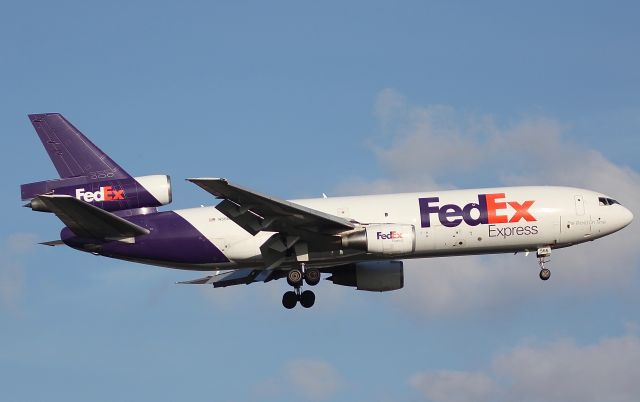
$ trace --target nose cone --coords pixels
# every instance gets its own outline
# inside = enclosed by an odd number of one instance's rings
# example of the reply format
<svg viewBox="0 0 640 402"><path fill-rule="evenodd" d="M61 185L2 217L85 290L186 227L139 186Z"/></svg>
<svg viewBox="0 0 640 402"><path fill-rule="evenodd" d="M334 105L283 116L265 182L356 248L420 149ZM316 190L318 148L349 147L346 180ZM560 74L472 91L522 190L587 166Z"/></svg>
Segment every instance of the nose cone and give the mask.
<svg viewBox="0 0 640 402"><path fill-rule="evenodd" d="M610 225L611 233L618 231L629 225L633 219L633 214L626 208L619 204L612 207L615 207L611 209L612 214L610 216Z"/></svg>
<svg viewBox="0 0 640 402"><path fill-rule="evenodd" d="M624 207L622 207L621 218L622 227L626 227L628 225L632 222L634 217L632 212L628 209Z"/></svg>

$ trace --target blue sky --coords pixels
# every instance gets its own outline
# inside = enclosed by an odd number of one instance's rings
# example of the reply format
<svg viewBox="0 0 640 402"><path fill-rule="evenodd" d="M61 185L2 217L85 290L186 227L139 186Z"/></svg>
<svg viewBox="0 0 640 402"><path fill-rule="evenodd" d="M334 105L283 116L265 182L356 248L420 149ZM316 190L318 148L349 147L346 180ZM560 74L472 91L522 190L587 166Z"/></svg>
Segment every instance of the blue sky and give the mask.
<svg viewBox="0 0 640 402"><path fill-rule="evenodd" d="M0 386L4 399L14 401L333 400L422 401L543 400L548 401L635 400L640 358L640 262L635 225L605 240L554 253L551 283L540 283L535 259L508 255L414 261L406 264L407 288L391 294L370 294L321 283L317 303L313 310L284 311L279 301L286 283L216 290L174 285L175 281L196 278L199 273L166 270L32 244L57 238L61 225L55 217L20 208L18 184L55 177L55 172L25 114L37 112L61 112L132 174L170 174L174 180L174 208L214 203L208 194L181 179L196 176L222 176L252 188L286 198L357 193L516 184L567 184L607 191L640 216L640 164L636 156L640 140L640 33L635 2L340 2L35 2L4 4L0 19L0 113L5 147L2 184L9 196L2 198L0 294Z"/></svg>

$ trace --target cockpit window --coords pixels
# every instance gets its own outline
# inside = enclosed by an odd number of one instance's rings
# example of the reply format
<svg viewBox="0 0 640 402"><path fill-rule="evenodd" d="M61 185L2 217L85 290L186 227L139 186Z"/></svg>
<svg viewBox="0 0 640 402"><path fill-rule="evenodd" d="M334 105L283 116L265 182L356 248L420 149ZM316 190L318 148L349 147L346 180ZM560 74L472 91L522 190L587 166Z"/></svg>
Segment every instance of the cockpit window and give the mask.
<svg viewBox="0 0 640 402"><path fill-rule="evenodd" d="M599 203L600 206L605 206L617 204L621 204L619 202L613 199L604 197L598 197Z"/></svg>

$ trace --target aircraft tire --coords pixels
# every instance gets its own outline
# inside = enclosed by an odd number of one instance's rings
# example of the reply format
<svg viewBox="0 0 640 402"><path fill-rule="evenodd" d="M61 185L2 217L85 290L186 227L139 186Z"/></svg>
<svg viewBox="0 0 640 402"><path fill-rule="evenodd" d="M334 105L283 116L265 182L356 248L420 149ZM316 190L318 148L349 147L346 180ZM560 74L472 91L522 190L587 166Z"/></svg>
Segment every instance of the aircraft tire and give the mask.
<svg viewBox="0 0 640 402"><path fill-rule="evenodd" d="M300 294L300 304L305 308L309 308L313 306L315 302L315 295L313 291L310 290L306 290Z"/></svg>
<svg viewBox="0 0 640 402"><path fill-rule="evenodd" d="M321 277L320 271L316 268L310 268L305 271L305 281L309 286L313 286L317 285L320 281Z"/></svg>
<svg viewBox="0 0 640 402"><path fill-rule="evenodd" d="M303 275L301 271L298 269L292 269L288 271L287 276L287 281L290 286L296 287L300 287L302 283L303 279Z"/></svg>
<svg viewBox="0 0 640 402"><path fill-rule="evenodd" d="M539 274L540 279L544 281L548 280L550 277L551 273L549 269L544 268L544 269L541 270Z"/></svg>
<svg viewBox="0 0 640 402"><path fill-rule="evenodd" d="M282 303L284 307L288 309L292 309L296 306L298 299L298 297L295 292L291 291L286 291L288 292L285 292L282 299Z"/></svg>

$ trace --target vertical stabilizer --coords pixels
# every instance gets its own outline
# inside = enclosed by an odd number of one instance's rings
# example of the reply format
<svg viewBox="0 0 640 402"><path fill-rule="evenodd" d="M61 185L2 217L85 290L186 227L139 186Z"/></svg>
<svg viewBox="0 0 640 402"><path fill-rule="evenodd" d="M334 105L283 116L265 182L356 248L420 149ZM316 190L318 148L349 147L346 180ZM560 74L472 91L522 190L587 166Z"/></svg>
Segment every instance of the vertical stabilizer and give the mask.
<svg viewBox="0 0 640 402"><path fill-rule="evenodd" d="M33 210L45 212L52 212L51 208L38 196L44 195L69 196L107 211L116 211L123 216L153 212L156 207L171 203L171 183L168 175L156 175L137 177L132 177L94 144L59 113L47 113L45 114L30 114L29 118L60 176L58 179L21 184L21 200L32 200L25 205Z"/></svg>
<svg viewBox="0 0 640 402"><path fill-rule="evenodd" d="M131 177L124 170L95 145L59 113L49 113L45 114L32 114L28 116L61 178L85 177L90 180L113 179L121 179Z"/></svg>

